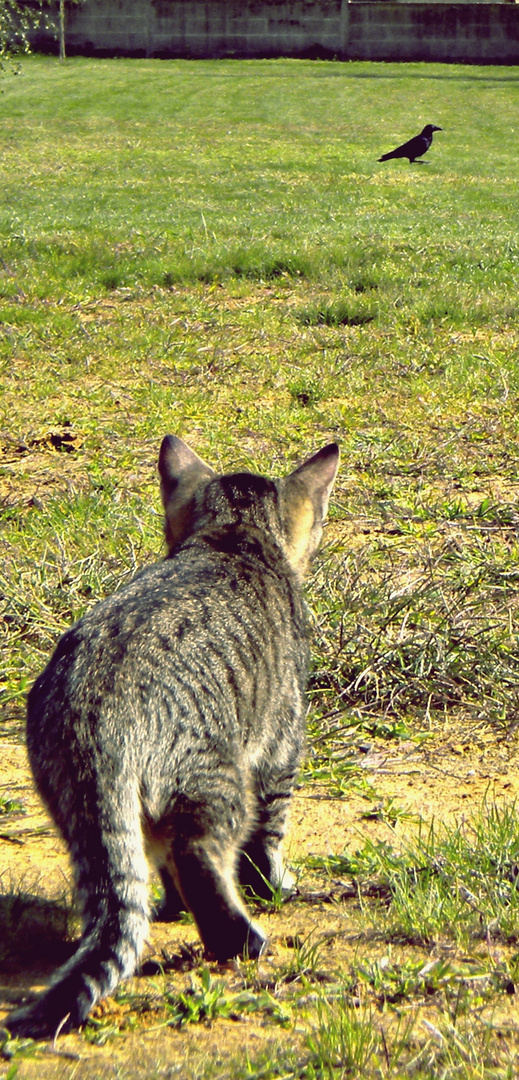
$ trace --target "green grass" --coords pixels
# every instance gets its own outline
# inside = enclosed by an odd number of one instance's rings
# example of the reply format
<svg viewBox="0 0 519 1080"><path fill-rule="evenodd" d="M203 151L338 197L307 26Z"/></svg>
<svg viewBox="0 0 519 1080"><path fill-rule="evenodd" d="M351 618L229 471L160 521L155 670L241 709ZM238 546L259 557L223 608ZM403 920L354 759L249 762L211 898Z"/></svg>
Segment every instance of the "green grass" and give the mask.
<svg viewBox="0 0 519 1080"><path fill-rule="evenodd" d="M517 496L519 441L517 153L514 141L519 85L515 68L277 61L240 62L68 61L31 57L1 79L0 332L0 727L11 738L20 737L25 692L65 626L163 548L155 458L167 430L183 435L212 465L280 473L331 438L340 440L343 458L324 547L308 587L314 646L310 685L309 750L301 778L340 799L357 792L366 798L366 822L388 829L385 843L368 838L323 863L299 867L303 898L310 872L335 903L337 879L357 882L358 953L332 962L327 936L294 937L290 956L265 983L244 966L238 988L195 967L190 990L164 974L150 992L121 991L125 1011L92 1018L86 1037L97 1044L121 1036L150 1013L158 1023L184 1027L255 1016L278 1031L291 1024L296 1048L229 1063L227 1075L242 1078L432 1077L495 1080L516 1075L517 1038L499 1014L517 983L517 835L515 808L487 806L457 828L416 825L396 797L381 798L358 764L370 743L391 748L461 728L474 746L483 730L504 742L514 736L518 711L517 590L519 563ZM428 122L442 125L423 166L377 162L378 156ZM11 938L26 907L38 930L48 909L7 893ZM35 1049L6 1043L2 1052L15 1063ZM1 816L18 809L8 791Z"/></svg>
<svg viewBox="0 0 519 1080"><path fill-rule="evenodd" d="M355 292L376 289L381 316L416 317L420 323L458 321L470 313L472 326L492 319L492 296L501 288L500 311L517 312L514 284L519 251L512 209L515 180L513 141L507 137L515 117L517 89L511 69L482 69L294 62L140 62L137 77L135 61L73 61L61 69L53 59L25 61L21 78L3 79L4 195L1 228L8 260L40 299L66 292L78 297L92 289L238 278L265 280L302 277L329 283L330 273ZM383 145L394 141L414 127L434 113L446 130L437 134L426 166L379 165L376 160ZM6 295L16 298L17 281L7 281Z"/></svg>
<svg viewBox="0 0 519 1080"><path fill-rule="evenodd" d="M387 938L429 946L450 938L466 950L477 937L484 941L489 934L495 939L517 945L519 928L519 895L518 888L519 834L517 808L514 804L501 808L490 802L475 816L455 827L421 823L415 839L393 843L383 840L367 840L352 854L310 860L312 867L322 866L335 875L349 875L358 883L359 895L379 895L380 903L371 913L367 908L366 920L382 931Z"/></svg>

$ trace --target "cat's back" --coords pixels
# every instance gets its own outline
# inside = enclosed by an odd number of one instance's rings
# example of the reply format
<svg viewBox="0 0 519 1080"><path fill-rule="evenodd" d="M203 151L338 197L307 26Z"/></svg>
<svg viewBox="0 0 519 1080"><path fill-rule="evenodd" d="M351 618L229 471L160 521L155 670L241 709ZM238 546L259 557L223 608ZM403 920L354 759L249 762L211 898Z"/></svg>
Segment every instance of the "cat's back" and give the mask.
<svg viewBox="0 0 519 1080"><path fill-rule="evenodd" d="M163 440L159 460L168 558L144 570L111 597L98 604L62 637L49 663L29 694L27 734L31 761L36 775L47 774L49 759L67 755L82 771L97 756L106 782L108 761L115 774L122 766L135 777L143 775L143 760L153 760L158 746L164 759L172 745L183 769L195 742L218 752L219 761L245 746L252 761L282 740L283 731L293 729L293 740L299 742L304 717L303 694L309 653L300 581L321 537L322 523L338 460L338 448L332 443L280 481L248 473L216 474L182 440L170 435Z"/></svg>
<svg viewBox="0 0 519 1080"><path fill-rule="evenodd" d="M91 739L93 729L110 730L112 738L131 728L156 734L177 723L189 711L206 730L213 729L216 715L225 720L227 735L250 728L259 708L268 722L269 702L289 693L303 680L306 663L306 621L298 588L282 554L249 530L212 530L202 538L191 538L170 558L142 570L133 580L91 610L62 637L48 665L28 695L28 742L41 741L46 727L55 737L61 730L69 739Z"/></svg>
<svg viewBox="0 0 519 1080"><path fill-rule="evenodd" d="M95 663L97 675L105 667L113 669L126 662L137 663L145 654L147 645L162 646L169 652L182 649L187 641L192 647L227 629L234 635L243 626L253 626L260 636L277 636L277 628L286 636L305 636L304 609L289 568L276 552L266 552L254 536L232 537L216 531L208 540L187 542L175 556L144 568L131 581L97 604L63 635L49 663L64 672L72 663Z"/></svg>

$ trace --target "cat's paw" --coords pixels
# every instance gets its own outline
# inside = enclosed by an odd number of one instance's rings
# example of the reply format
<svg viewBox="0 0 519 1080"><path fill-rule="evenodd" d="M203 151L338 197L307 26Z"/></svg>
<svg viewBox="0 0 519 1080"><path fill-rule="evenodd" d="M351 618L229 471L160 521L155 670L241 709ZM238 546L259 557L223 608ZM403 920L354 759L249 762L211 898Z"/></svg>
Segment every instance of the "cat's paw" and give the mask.
<svg viewBox="0 0 519 1080"><path fill-rule="evenodd" d="M257 959L264 953L267 946L267 937L258 925L244 920L237 933L236 924L230 928L229 936L222 937L216 946L206 947L208 958L220 963L226 963L231 960L238 957L245 959Z"/></svg>

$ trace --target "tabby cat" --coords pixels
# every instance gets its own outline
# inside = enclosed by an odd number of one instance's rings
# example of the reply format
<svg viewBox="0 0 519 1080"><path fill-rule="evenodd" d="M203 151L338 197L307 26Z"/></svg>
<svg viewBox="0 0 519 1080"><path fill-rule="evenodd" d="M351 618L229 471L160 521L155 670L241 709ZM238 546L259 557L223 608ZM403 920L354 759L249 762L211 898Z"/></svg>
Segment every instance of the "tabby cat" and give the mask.
<svg viewBox="0 0 519 1080"><path fill-rule="evenodd" d="M290 798L303 746L308 645L300 581L318 545L340 454L336 443L324 447L284 479L270 480L247 472L218 476L188 445L174 435L164 438L159 463L168 555L164 561L144 569L127 585L95 607L66 632L28 696L27 746L36 784L71 852L84 928L77 952L57 972L44 996L12 1013L6 1022L11 1033L42 1037L82 1024L94 1004L134 972L149 924L148 859L158 868L166 890L162 918L173 919L184 909L191 910L207 953L219 962L240 954L257 959L265 948L266 936L248 914L238 884L267 896L271 887L291 888L280 852Z"/></svg>

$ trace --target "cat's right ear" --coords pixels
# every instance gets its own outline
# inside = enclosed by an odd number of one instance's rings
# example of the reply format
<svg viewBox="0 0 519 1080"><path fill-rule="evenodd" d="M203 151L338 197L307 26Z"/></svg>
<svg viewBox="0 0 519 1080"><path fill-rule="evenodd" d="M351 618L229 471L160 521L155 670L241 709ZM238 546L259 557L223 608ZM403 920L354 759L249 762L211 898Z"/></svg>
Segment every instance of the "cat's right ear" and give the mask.
<svg viewBox="0 0 519 1080"><path fill-rule="evenodd" d="M335 443L330 443L304 462L282 482L283 487L285 511L285 523L288 545L288 556L293 569L303 574L318 548L320 542L329 499L339 465L339 446Z"/></svg>
<svg viewBox="0 0 519 1080"><path fill-rule="evenodd" d="M160 476L161 496L165 513L165 532L169 553L189 534L192 520L194 499L197 489L217 475L181 438L173 435L166 435L162 442L159 455L158 467Z"/></svg>

